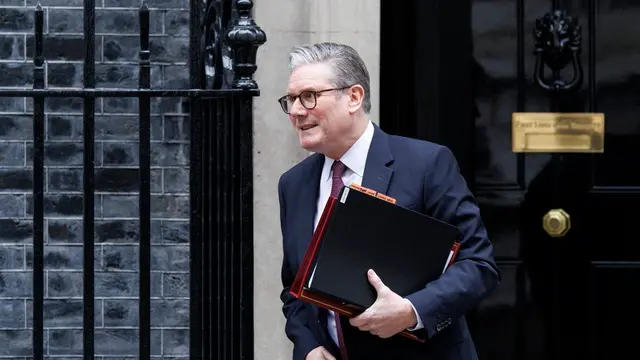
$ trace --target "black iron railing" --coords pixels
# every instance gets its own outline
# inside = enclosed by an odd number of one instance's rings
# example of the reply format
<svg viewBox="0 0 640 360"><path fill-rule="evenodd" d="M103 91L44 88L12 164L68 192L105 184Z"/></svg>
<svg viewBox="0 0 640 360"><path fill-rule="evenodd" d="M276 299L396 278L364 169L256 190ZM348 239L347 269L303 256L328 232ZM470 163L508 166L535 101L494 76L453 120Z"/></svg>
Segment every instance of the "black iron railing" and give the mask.
<svg viewBox="0 0 640 360"><path fill-rule="evenodd" d="M150 89L149 9L144 2L139 11L140 25L139 89L110 89L96 88L95 67L95 0L84 0L84 41L85 47L83 88L65 89L45 89L43 43L43 9L39 3L35 9L34 83L32 89L0 89L0 97L30 97L34 99L33 118L34 141L33 172L33 251L33 360L42 360L44 356L44 178L45 99L53 97L78 97L84 100L83 118L83 206L83 289L83 358L94 359L94 142L96 99L103 97L137 97L139 104L139 209L140 231L139 268L139 359L151 359L150 287L151 283L151 172L150 129L151 119L150 100L155 97L183 97L189 99L191 128L190 167L190 338L190 359L248 359L253 357L253 326L252 127L252 98L259 95L258 87L252 77L256 69L256 49L266 41L266 36L251 18L252 0L209 0L205 9L201 0L190 0L190 89ZM215 72L214 79L208 86L204 69L208 64ZM233 71L226 69L221 62L224 55L233 65Z"/></svg>

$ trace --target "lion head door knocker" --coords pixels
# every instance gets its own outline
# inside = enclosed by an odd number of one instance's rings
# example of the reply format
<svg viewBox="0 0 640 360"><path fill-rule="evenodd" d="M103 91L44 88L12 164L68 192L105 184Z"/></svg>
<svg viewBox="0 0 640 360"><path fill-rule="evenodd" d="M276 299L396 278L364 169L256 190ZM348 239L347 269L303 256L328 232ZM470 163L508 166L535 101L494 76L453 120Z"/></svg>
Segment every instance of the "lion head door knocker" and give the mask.
<svg viewBox="0 0 640 360"><path fill-rule="evenodd" d="M580 61L581 43L581 29L576 20L571 17L563 10L555 10L537 19L534 31L534 42L536 58L534 80L541 88L548 91L560 91L565 92L577 89L582 85L583 77L583 69ZM572 64L573 76L571 80L566 82L559 73L570 63ZM545 78L545 64L551 71L551 79Z"/></svg>

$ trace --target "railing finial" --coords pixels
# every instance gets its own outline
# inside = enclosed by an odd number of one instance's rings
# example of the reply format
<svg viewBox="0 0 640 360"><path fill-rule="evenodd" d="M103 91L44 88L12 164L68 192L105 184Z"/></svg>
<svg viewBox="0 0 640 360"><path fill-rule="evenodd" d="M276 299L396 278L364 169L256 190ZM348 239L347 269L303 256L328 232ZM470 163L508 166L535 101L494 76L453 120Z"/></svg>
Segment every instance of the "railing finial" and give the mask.
<svg viewBox="0 0 640 360"><path fill-rule="evenodd" d="M253 7L253 0L236 0L236 7L239 16L234 22L227 35L227 41L232 50L232 59L234 74L234 78L233 87L241 89L258 89L257 82L251 78L257 69L256 60L257 48L266 42L266 34L255 22L251 16L251 11Z"/></svg>

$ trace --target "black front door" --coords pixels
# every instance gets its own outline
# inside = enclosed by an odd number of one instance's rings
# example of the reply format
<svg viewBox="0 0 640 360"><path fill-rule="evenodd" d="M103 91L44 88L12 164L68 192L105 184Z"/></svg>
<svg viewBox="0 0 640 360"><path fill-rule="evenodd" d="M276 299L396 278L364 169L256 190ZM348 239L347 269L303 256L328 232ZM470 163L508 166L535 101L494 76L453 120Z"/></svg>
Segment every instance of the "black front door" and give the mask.
<svg viewBox="0 0 640 360"><path fill-rule="evenodd" d="M386 131L440 142L452 148L478 200L504 279L496 292L468 316L480 360L571 359L607 359L636 357L636 324L640 317L640 163L637 158L640 154L640 0L579 0L567 1L531 0L464 0L440 3L437 7L415 1L412 7L394 9L391 1L382 0L381 126ZM512 149L512 114L520 112L604 113L605 121L604 152L595 154L554 152L514 153ZM568 61L558 63L557 71L547 67L542 78L536 76L536 49L556 50L568 56Z"/></svg>

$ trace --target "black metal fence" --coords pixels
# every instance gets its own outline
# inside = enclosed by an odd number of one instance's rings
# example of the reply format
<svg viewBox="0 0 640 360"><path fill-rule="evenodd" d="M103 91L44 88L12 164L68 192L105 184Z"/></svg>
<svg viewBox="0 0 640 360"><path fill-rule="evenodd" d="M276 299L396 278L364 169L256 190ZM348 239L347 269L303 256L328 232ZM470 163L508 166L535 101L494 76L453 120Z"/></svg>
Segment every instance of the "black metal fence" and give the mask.
<svg viewBox="0 0 640 360"><path fill-rule="evenodd" d="M95 0L84 0L84 58L83 87L74 89L45 89L43 38L43 10L39 3L35 9L34 83L32 89L0 89L0 97L32 97L34 102L33 115L34 145L33 168L33 360L41 360L44 356L44 178L45 100L51 97L75 97L83 99L83 144L83 270L84 274L83 359L94 359L94 140L96 99L102 97L124 97L137 98L139 103L139 208L140 230L139 269L139 359L151 359L150 290L151 284L151 201L150 100L155 97L180 97L189 99L191 128L190 169L190 359L248 359L253 357L253 285L252 98L259 95L258 87L252 76L256 69L256 50L266 39L265 33L252 21L252 0L209 0L206 4L198 0L190 0L190 44L189 49L190 89L154 89L150 88L149 9L143 2L140 11L139 89L96 89L95 70ZM223 65L223 59L232 63L231 70ZM207 77L206 68L214 73Z"/></svg>

